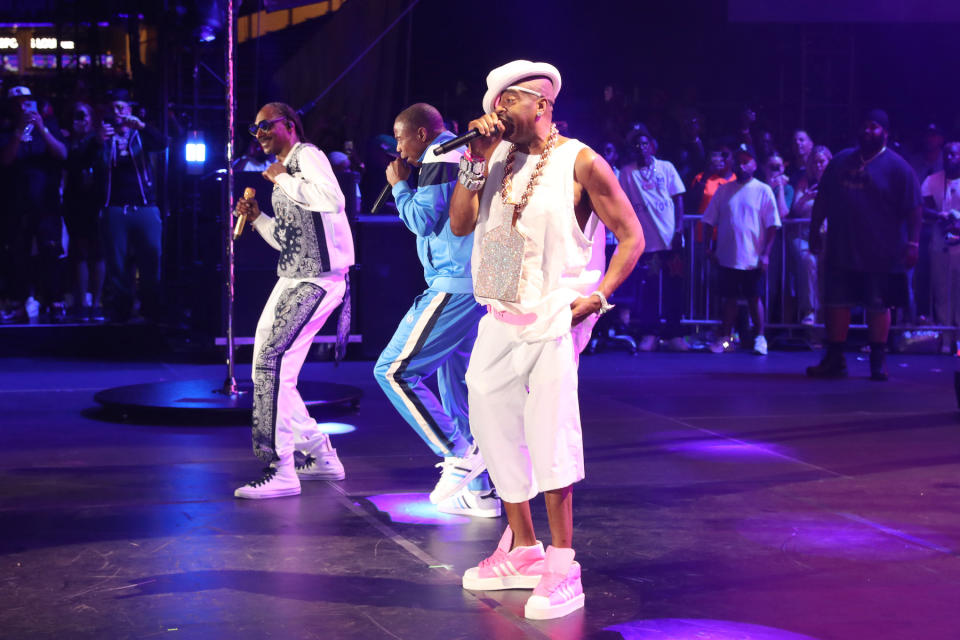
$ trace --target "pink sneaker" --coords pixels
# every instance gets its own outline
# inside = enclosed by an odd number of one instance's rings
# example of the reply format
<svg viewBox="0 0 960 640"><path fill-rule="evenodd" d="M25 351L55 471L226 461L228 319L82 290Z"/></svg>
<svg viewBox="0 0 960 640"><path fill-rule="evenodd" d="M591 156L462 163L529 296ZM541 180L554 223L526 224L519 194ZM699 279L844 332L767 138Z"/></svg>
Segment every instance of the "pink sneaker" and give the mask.
<svg viewBox="0 0 960 640"><path fill-rule="evenodd" d="M473 590L531 589L537 586L540 580L545 556L542 544L539 540L534 546L520 547L510 550L513 539L513 531L507 526L496 551L477 566L469 569L464 573L462 581L463 588Z"/></svg>
<svg viewBox="0 0 960 640"><path fill-rule="evenodd" d="M584 606L584 597L581 579L581 569L579 563L573 561L575 553L573 549L548 546L544 560L543 577L525 604L524 616L529 619L550 619L565 616Z"/></svg>

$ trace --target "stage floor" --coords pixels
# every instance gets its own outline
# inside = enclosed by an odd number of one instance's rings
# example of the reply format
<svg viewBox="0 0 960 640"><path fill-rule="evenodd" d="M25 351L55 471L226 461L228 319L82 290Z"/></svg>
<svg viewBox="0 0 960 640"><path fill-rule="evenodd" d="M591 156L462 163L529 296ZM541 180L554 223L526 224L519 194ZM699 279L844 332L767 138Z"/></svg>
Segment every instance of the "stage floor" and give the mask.
<svg viewBox="0 0 960 640"><path fill-rule="evenodd" d="M320 639L589 638L751 640L956 640L960 583L960 419L953 388L954 359L938 356L891 356L891 382L866 381L867 362L851 359L851 378L835 382L806 380L800 373L816 354L775 352L765 358L739 354L599 354L582 360L581 398L588 478L575 488L575 548L583 569L586 609L561 620L534 623L521 617L526 591L469 593L459 588L460 573L493 551L505 521L439 516L425 499L437 476L428 450L392 410L372 378L373 362L307 364L302 378L355 384L365 390L359 412L329 419L357 429L333 439L348 472L346 481L305 483L300 497L261 501L235 500L233 489L259 474L246 426L126 423L104 420L91 397L101 389L125 384L216 376L223 368L196 365L9 358L0 361L0 603L0 638L27 638L313 638ZM540 537L549 538L540 499L534 510Z"/></svg>

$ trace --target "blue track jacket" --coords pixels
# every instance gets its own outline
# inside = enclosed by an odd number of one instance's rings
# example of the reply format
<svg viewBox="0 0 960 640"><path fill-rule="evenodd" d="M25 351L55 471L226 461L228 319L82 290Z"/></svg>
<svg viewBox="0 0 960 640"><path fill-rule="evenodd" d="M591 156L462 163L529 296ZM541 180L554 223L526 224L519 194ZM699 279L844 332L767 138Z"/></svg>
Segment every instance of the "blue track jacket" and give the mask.
<svg viewBox="0 0 960 640"><path fill-rule="evenodd" d="M473 244L473 234L457 238L451 231L449 221L449 204L457 179L460 159L463 153L462 147L437 157L433 151L435 147L455 137L451 132L443 131L431 144L419 159L420 165L418 188L413 191L406 181L400 181L391 188L402 221L417 237L417 251L424 268L425 279L430 289L452 293L473 293L470 262Z"/></svg>

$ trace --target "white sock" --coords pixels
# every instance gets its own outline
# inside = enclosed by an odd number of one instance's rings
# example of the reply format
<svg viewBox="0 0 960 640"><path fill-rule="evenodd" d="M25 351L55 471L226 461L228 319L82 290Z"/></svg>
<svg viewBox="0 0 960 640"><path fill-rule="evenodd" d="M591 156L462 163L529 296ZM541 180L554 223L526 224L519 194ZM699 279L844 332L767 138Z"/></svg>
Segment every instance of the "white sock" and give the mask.
<svg viewBox="0 0 960 640"><path fill-rule="evenodd" d="M332 443L330 438L328 434L322 434L322 438L318 440L317 445L313 448L317 451L324 452L328 452L333 450Z"/></svg>

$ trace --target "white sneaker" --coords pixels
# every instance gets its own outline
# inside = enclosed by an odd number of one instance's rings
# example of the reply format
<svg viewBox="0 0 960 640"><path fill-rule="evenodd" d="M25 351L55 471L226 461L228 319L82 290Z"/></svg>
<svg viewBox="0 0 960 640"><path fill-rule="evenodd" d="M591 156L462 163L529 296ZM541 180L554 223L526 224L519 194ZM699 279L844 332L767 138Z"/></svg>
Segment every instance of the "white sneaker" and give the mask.
<svg viewBox="0 0 960 640"><path fill-rule="evenodd" d="M441 513L489 518L498 518L501 514L501 502L494 488L488 491L473 491L469 489L464 490L438 504L437 509Z"/></svg>
<svg viewBox="0 0 960 640"><path fill-rule="evenodd" d="M768 355L768 347L766 339L763 335L757 335L754 341L753 349L753 353L759 355Z"/></svg>
<svg viewBox="0 0 960 640"><path fill-rule="evenodd" d="M815 324L815 313L811 312L802 318L800 322L804 325L810 326Z"/></svg>
<svg viewBox="0 0 960 640"><path fill-rule="evenodd" d="M443 462L434 465L441 468L441 476L437 484L429 496L430 503L437 504L453 496L462 490L476 477L487 468L477 445L473 444L463 457L452 456L444 458Z"/></svg>
<svg viewBox="0 0 960 640"><path fill-rule="evenodd" d="M300 482L292 467L285 467L281 469L272 466L264 469L264 476L235 490L234 494L236 498L251 499L265 499L297 495L301 493Z"/></svg>
<svg viewBox="0 0 960 640"><path fill-rule="evenodd" d="M295 464L296 474L303 480L343 480L345 476L345 470L337 454L336 449L331 449L327 451L315 451L311 453L295 451Z"/></svg>

